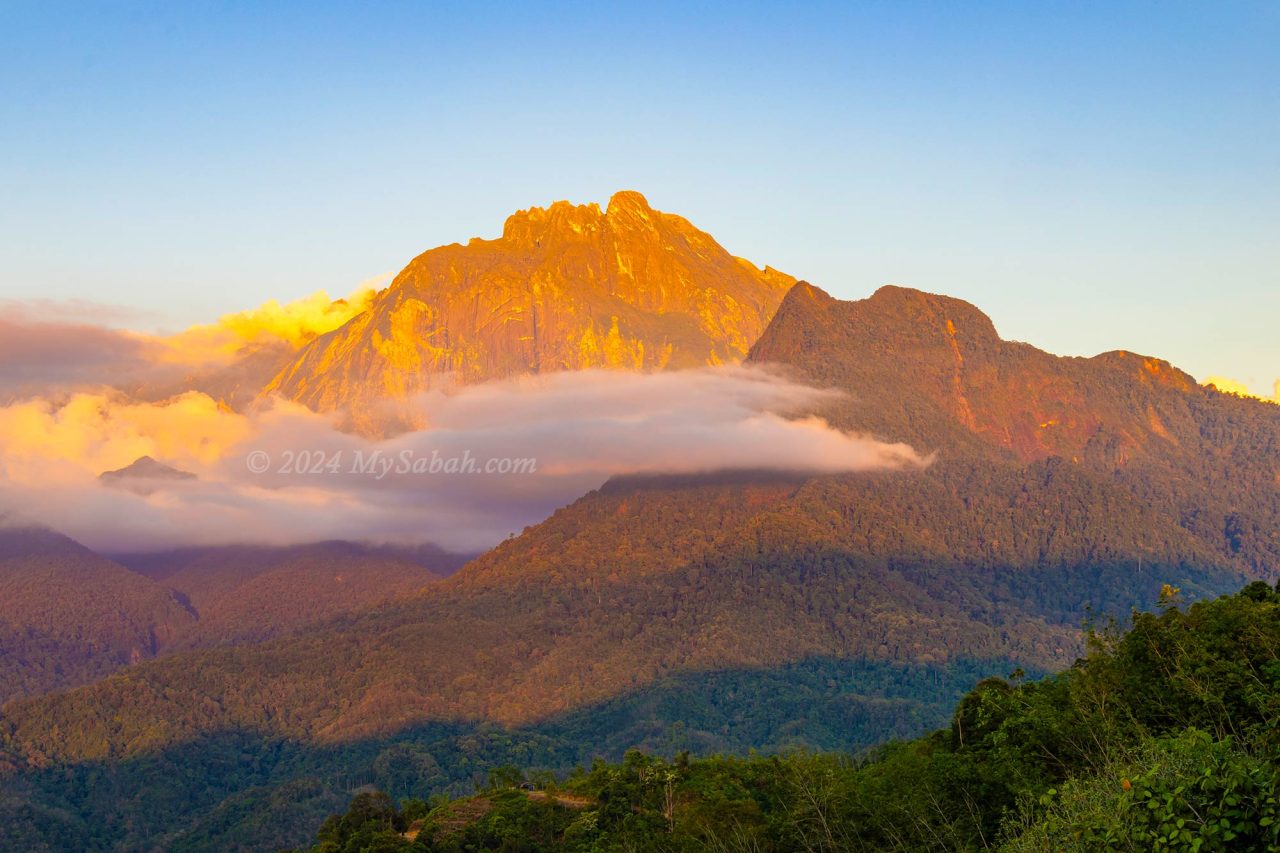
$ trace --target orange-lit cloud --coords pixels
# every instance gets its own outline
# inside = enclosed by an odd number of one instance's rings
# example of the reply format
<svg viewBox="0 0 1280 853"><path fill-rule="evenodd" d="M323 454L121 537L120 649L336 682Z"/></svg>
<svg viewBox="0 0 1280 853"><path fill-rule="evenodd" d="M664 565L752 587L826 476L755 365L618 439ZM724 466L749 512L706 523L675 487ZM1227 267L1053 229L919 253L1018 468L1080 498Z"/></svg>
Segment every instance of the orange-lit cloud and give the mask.
<svg viewBox="0 0 1280 853"><path fill-rule="evenodd" d="M118 395L79 393L57 403L43 398L23 401L0 408L0 475L11 487L36 488L53 483L74 485L92 482L99 472L126 466L144 454L183 465L202 466L213 464L231 448L250 437L254 427L247 417L231 412L205 395L193 392L159 403L131 403Z"/></svg>
<svg viewBox="0 0 1280 853"><path fill-rule="evenodd" d="M1280 380L1276 380L1273 387L1273 392L1270 397L1257 394L1245 383L1225 377L1215 376L1210 376L1202 384L1212 386L1225 393L1236 394L1241 396L1250 397L1272 403L1280 403Z"/></svg>
<svg viewBox="0 0 1280 853"><path fill-rule="evenodd" d="M227 363L247 347L284 343L295 350L318 336L338 328L366 309L380 288L386 284L389 275L385 274L363 282L348 296L334 300L323 290L284 304L272 299L253 309L225 315L213 324L195 326L175 335L158 339L164 360L184 364Z"/></svg>
<svg viewBox="0 0 1280 853"><path fill-rule="evenodd" d="M575 372L477 386L420 398L431 427L378 442L340 431L331 419L277 400L244 414L228 411L203 394L189 393L162 403L140 404L106 395L79 394L59 403L37 400L0 407L0 513L16 509L93 547L114 550L235 542L291 543L336 538L434 542L463 552L487 547L619 474L754 469L841 472L927 465L911 448L844 433L815 418L790 418L789 414L813 409L835 396L757 368L735 367L654 374ZM383 478L353 470L356 456L378 454L389 460L462 457L536 459L536 472L519 475L421 474L396 470ZM106 487L96 479L103 471L125 467L144 454L199 476L197 480L168 483L142 494ZM255 450L270 460L265 473L253 473L248 463ZM305 453L309 473L280 471L291 457L295 468Z"/></svg>

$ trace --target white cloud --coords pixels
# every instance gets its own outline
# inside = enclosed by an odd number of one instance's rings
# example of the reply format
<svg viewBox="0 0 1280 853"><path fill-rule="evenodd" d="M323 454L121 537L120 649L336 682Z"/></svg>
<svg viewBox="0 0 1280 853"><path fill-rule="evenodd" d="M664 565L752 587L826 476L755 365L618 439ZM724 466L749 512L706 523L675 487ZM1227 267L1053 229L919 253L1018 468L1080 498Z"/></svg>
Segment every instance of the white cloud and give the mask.
<svg viewBox="0 0 1280 853"><path fill-rule="evenodd" d="M431 393L414 401L430 427L377 442L338 430L332 419L280 401L248 414L233 413L195 392L161 404L139 404L100 395L80 395L60 404L39 400L0 408L0 503L21 507L31 516L94 547L109 550L247 541L284 543L336 538L429 541L466 551L486 547L618 474L760 469L838 472L927 465L911 448L844 433L813 417L796 417L839 395L797 384L760 368L729 367L668 373L572 372L468 387L454 393ZM474 458L481 467L489 459L535 459L535 473L426 474L393 471L382 477L352 471L358 458L367 461L375 456L399 466L406 460ZM142 454L199 474L198 481L167 483L147 495L103 487L96 478L101 471L125 466ZM252 473L247 462L255 451L270 460L266 473ZM289 460L320 469L315 473L281 472Z"/></svg>

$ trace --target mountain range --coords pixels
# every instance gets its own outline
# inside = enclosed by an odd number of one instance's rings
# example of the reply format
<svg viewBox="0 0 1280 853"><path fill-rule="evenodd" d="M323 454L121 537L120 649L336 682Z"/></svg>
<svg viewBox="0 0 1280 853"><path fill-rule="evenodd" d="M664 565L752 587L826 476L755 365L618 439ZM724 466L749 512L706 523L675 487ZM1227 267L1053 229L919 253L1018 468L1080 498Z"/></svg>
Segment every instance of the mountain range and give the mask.
<svg viewBox="0 0 1280 853"><path fill-rule="evenodd" d="M838 474L750 470L617 477L450 574L449 560L432 576L414 556L337 543L286 550L231 548L105 559L58 539L67 556L33 566L18 537L4 568L31 590L5 618L36 626L48 565L75 579L81 562L100 562L97 579L138 605L101 659L69 680L31 675L0 715L0 840L75 839L81 849L260 849L305 841L339 793L371 782L397 796L465 790L486 767L507 762L561 768L638 745L665 752L859 748L941 724L958 696L984 676L1059 670L1081 654L1080 624L1152 604L1166 583L1190 601L1280 573L1280 407L1206 388L1163 360L1121 351L1069 359L1001 338L980 309L956 299L893 286L851 303L733 257L681 218L653 211L637 193L617 193L604 211L562 203L513 215L500 239L438 248L418 257L360 314L302 347L265 389L323 411L347 411L352 429L375 434L413 426L403 401L438 384L589 367L660 371L740 360L834 392L792 418L817 417L842 430L912 446L932 460L925 467Z"/></svg>

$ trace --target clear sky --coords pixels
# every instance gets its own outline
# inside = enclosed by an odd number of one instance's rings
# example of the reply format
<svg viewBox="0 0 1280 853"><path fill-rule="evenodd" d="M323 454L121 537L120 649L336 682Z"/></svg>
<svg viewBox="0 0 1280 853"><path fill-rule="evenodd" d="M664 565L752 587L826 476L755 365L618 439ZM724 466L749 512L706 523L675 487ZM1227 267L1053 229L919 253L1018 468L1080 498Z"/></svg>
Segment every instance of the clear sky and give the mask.
<svg viewBox="0 0 1280 853"><path fill-rule="evenodd" d="M846 299L894 282L970 299L992 315L1002 333L1061 353L1088 354L1121 347L1166 357L1199 376L1225 373L1269 391L1280 364L1280 3L1064 3L645 4L615 9L609 4L31 3L0 1L0 298L83 299L140 309L131 325L176 327L275 298L285 300L322 288L339 294L437 244L495 235L511 210L557 199L604 202L616 188L640 189L655 207L684 214L735 253L801 276Z"/></svg>

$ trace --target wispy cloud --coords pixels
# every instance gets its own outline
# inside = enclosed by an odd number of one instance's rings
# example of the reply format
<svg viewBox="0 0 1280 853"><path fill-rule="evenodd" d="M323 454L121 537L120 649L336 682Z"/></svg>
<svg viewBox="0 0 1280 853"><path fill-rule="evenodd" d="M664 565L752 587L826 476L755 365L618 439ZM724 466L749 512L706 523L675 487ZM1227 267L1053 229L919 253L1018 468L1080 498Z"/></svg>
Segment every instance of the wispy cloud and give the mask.
<svg viewBox="0 0 1280 853"><path fill-rule="evenodd" d="M22 321L31 323L82 324L120 328L137 325L157 319L157 314L138 308L83 299L49 299L37 298L20 300L10 299L0 299L0 316L13 321Z"/></svg>
<svg viewBox="0 0 1280 853"><path fill-rule="evenodd" d="M323 290L284 304L271 300L251 310L225 315L214 323L194 326L172 335L142 333L114 327L118 324L139 321L146 315L128 309L79 300L0 300L0 401L52 392L97 389L103 386L119 388L170 387L186 376L223 367L254 350L274 346L288 352L338 327L365 309L377 291L391 278L387 273L362 282L349 296L334 300Z"/></svg>
<svg viewBox="0 0 1280 853"><path fill-rule="evenodd" d="M52 322L0 315L0 399L23 393L36 393L52 386L105 384L120 376L140 374L149 368L148 356L156 351L148 340L140 336L91 324Z"/></svg>
<svg viewBox="0 0 1280 853"><path fill-rule="evenodd" d="M580 372L474 386L452 394L432 393L414 401L430 427L378 442L337 430L333 420L281 401L249 414L233 413L201 394L188 394L163 404L138 404L105 395L79 395L60 405L43 399L0 408L0 500L93 546L112 550L239 541L283 543L335 538L431 541L460 550L486 547L619 474L658 472L681 473L741 468L839 472L927 465L913 449L842 432L816 418L795 416L831 400L834 393L804 386L762 369L737 367L654 374ZM105 488L96 478L101 471L123 467L144 454L200 475L198 481L167 483L146 495ZM403 461L432 459L535 460L536 470L519 473L455 473L402 470ZM374 458L397 465L382 476L364 464Z"/></svg>

